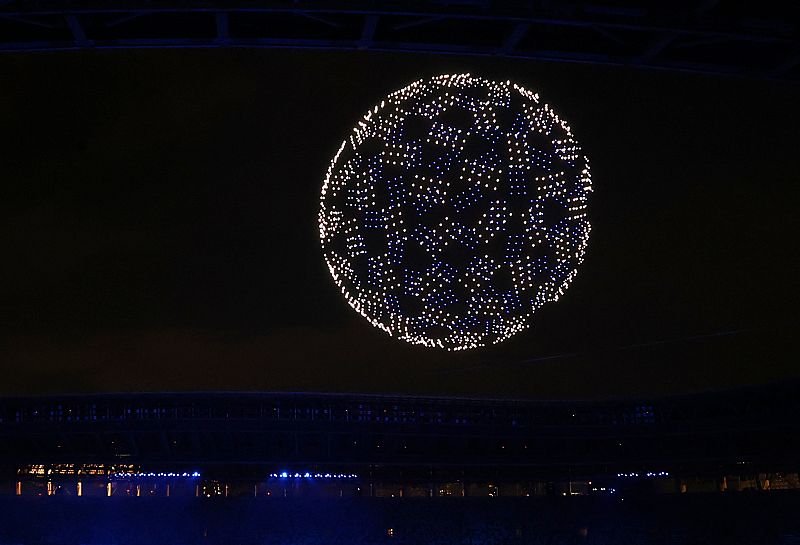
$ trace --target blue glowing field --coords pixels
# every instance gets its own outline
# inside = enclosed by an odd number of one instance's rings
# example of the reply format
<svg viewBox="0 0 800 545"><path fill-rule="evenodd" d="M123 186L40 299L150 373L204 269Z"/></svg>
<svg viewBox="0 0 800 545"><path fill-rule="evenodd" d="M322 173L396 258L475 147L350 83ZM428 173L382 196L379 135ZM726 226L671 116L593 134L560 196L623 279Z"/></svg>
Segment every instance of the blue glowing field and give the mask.
<svg viewBox="0 0 800 545"><path fill-rule="evenodd" d="M87 545L198 544L274 545L475 544L630 544L634 545L739 543L753 545L787 545L800 540L800 494L774 492L770 494L742 493L638 498L517 498L399 499L381 498L321 499L249 498L221 499L42 497L0 497L0 545L21 544Z"/></svg>

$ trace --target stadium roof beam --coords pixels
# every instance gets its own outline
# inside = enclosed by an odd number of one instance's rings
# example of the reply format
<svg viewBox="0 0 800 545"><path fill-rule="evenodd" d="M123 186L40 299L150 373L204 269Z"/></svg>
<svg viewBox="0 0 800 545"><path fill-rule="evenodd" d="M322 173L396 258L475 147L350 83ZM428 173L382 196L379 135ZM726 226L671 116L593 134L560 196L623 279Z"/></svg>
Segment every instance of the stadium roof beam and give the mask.
<svg viewBox="0 0 800 545"><path fill-rule="evenodd" d="M65 17L68 26L73 36L74 42L77 47L91 47L94 43L88 39L79 18L76 15L70 14Z"/></svg>
<svg viewBox="0 0 800 545"><path fill-rule="evenodd" d="M770 70L771 74L779 77L793 69L797 68L800 64L800 47L794 54L793 54L785 61L779 64Z"/></svg>
<svg viewBox="0 0 800 545"><path fill-rule="evenodd" d="M300 48L494 56L546 61L617 65L638 68L743 75L766 79L800 80L800 71L794 55L800 45L798 7L770 1L748 6L734 6L714 0L702 0L694 4L680 2L655 6L646 2L617 6L590 3L470 2L442 2L426 0L406 4L377 0L270 2L266 1L242 2L160 0L98 3L85 0L1 0L0 5L0 52L129 48L235 47Z"/></svg>
<svg viewBox="0 0 800 545"><path fill-rule="evenodd" d="M367 49L373 42L379 19L378 15L373 14L365 16L363 28L359 45L359 49Z"/></svg>
<svg viewBox="0 0 800 545"><path fill-rule="evenodd" d="M220 45L228 45L230 42L230 34L228 13L224 12L219 12L215 14L215 19L217 35L216 42Z"/></svg>
<svg viewBox="0 0 800 545"><path fill-rule="evenodd" d="M516 24L510 32L504 41L501 53L508 55L514 51L519 43L527 33L530 27L528 23L521 22Z"/></svg>

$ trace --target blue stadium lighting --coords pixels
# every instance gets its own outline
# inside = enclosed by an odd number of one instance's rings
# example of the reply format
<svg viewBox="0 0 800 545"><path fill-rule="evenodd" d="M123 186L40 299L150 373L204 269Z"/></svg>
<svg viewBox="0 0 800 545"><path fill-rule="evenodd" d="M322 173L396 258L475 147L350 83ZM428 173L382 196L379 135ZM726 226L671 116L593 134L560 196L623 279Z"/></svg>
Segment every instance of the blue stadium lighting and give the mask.
<svg viewBox="0 0 800 545"><path fill-rule="evenodd" d="M449 350L465 350L498 343L530 327L533 314L541 307L562 297L582 264L591 229L587 211L592 185L589 163L566 121L536 94L510 81L498 82L459 73L420 80L389 95L363 116L332 160L322 185L318 227L324 257L332 278L350 306L377 328L408 343Z"/></svg>

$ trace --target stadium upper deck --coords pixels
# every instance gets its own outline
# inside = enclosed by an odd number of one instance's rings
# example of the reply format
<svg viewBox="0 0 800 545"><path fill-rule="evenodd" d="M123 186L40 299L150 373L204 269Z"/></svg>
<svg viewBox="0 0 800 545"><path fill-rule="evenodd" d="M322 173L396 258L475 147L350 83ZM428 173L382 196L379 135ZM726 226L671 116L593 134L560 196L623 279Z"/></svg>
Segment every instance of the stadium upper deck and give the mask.
<svg viewBox="0 0 800 545"><path fill-rule="evenodd" d="M0 399L0 464L10 471L29 464L114 464L166 470L196 469L227 474L259 474L282 468L344 470L361 474L429 474L434 470L465 478L507 480L665 471L692 475L709 471L795 469L800 451L800 403L795 382L765 387L647 400L614 400L590 402L556 402L353 394L254 393L169 393L72 395Z"/></svg>

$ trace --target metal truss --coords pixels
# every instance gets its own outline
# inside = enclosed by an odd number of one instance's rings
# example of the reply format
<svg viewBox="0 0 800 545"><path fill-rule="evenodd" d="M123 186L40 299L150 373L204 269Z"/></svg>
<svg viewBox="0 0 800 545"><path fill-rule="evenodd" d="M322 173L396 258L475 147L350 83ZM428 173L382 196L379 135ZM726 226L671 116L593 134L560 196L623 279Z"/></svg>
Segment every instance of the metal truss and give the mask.
<svg viewBox="0 0 800 545"><path fill-rule="evenodd" d="M0 0L0 52L132 48L202 48L217 47L284 48L372 51L484 56L706 73L794 81L800 80L800 3L771 0L756 3L713 0L678 0L671 2L616 1L600 3L585 2L469 0L232 1L214 0Z"/></svg>

